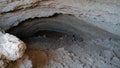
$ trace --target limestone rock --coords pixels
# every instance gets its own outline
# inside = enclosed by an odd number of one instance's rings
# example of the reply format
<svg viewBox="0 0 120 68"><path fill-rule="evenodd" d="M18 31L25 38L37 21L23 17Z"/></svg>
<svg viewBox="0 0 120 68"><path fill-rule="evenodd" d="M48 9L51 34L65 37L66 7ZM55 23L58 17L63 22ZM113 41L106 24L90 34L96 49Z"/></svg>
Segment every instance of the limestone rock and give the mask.
<svg viewBox="0 0 120 68"><path fill-rule="evenodd" d="M4 28L6 30L14 26L16 26L23 21L30 19L43 17L47 17L51 16L55 14L69 14L74 16L81 20L82 20L89 23L90 24L98 27L109 32L120 36L120 22L119 24L120 18L120 0L1 0L0 3L0 27Z"/></svg>
<svg viewBox="0 0 120 68"><path fill-rule="evenodd" d="M21 57L23 56L21 55L23 55L26 48L26 47L25 43L21 41L21 40L14 36L10 34L6 33L3 33L1 30L3 29L0 29L0 68L3 67L4 68L5 64L8 63L10 62L8 61L14 61Z"/></svg>

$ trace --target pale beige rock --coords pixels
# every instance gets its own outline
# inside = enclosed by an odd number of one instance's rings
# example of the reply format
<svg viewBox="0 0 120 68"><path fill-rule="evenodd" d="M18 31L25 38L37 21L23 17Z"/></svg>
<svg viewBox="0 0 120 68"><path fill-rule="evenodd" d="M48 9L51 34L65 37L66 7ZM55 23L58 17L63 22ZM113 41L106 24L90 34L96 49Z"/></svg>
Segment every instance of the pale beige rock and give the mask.
<svg viewBox="0 0 120 68"><path fill-rule="evenodd" d="M74 16L81 20L82 20L88 23L89 24L93 25L111 33L115 34L120 36L120 0L0 0L0 27L1 27L6 30L14 26L16 26L23 21L33 18L48 17L53 15L57 13L58 14L69 14ZM2 59L15 60L22 56L23 52L21 51L23 51L25 47L24 46L23 47L24 43L20 41L13 36L6 33L5 34L1 32L0 33L0 53L2 57L1 57ZM100 68L104 68L102 66L107 66L102 64L106 64L102 62L95 63L99 65L100 65ZM4 61L0 61L0 66L4 67L6 62ZM110 44L111 42L108 44L105 40L105 42L103 42L103 45L106 46ZM113 58L112 62L116 61L118 62L120 61L116 58ZM62 51L64 54L64 49L60 49L60 53ZM68 52L65 52L67 57L68 54ZM98 40L97 39L96 44L98 44ZM27 63L32 63L29 61L27 61ZM57 64L61 66L59 63ZM102 44L102 43L101 41L100 44ZM117 63L118 65L120 64L118 63ZM80 67L79 64L78 66ZM118 46L117 48L119 48ZM85 50L84 48L83 50ZM93 48L92 50L94 50ZM17 52L17 56L16 54ZM86 54L85 52L84 54ZM65 58L67 59L69 58ZM52 63L54 63L53 61ZM110 68L109 66L108 68ZM114 68L113 66L112 68ZM104 56L104 53L103 54ZM106 56L106 53L105 54ZM105 44L106 43L106 45Z"/></svg>
<svg viewBox="0 0 120 68"><path fill-rule="evenodd" d="M23 55L25 51L26 47L25 43L21 41L21 40L14 36L7 33L2 33L0 30L0 68L3 67L4 68L5 67L8 62L9 64L9 61L14 61L18 59L23 56ZM3 31L2 28L1 30Z"/></svg>
<svg viewBox="0 0 120 68"><path fill-rule="evenodd" d="M9 29L9 28L17 25L21 22L28 19L39 17L46 17L51 16L57 13L59 14L60 13L65 14L69 14L73 15L81 20L82 20L89 23L90 24L98 27L102 29L112 33L120 36L120 18L120 0L3 0L1 1L0 2L0 26L4 28L5 30ZM5 3L6 2L8 3Z"/></svg>

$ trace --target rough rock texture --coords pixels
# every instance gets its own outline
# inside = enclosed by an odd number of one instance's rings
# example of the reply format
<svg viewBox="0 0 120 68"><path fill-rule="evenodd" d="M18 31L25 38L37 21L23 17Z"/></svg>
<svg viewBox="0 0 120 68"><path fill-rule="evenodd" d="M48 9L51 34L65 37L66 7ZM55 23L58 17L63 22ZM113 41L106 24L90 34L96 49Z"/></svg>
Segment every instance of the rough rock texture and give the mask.
<svg viewBox="0 0 120 68"><path fill-rule="evenodd" d="M3 67L8 63L10 62L8 61L14 61L21 57L22 57L23 54L26 48L26 47L25 43L20 40L16 37L7 33L4 33L0 31L0 67L1 67L5 68Z"/></svg>
<svg viewBox="0 0 120 68"><path fill-rule="evenodd" d="M120 0L0 0L0 25L4 30L8 30L10 28L14 26L16 26L20 23L29 19L31 19L43 17L48 17L52 16L56 14L69 14L81 20L82 20L91 25L93 25L106 31L106 35L108 35L107 31L112 33L116 35L120 36ZM67 40L61 37L61 39L52 41L51 39L47 42L46 43L47 39L45 40L43 39L45 38L39 39L39 37L38 37L34 39L33 37L31 41L30 42L29 47L34 48L35 46L38 48L40 47L52 53L54 57L48 63L45 68L120 68L120 41L119 39L106 38L106 37L103 39L99 37L100 38L93 38L93 36L89 36L91 39L84 40L83 42L75 42L71 41L69 45ZM23 54L25 47L24 43L14 36L3 32L5 31L1 30L0 35L0 67L5 67L9 61L15 61L16 68L30 68L36 66L37 66L37 63L32 63L34 62L38 62L38 67L39 68L39 63L43 57L45 56L45 60L46 60L46 56L50 56L45 54L46 53L40 53L42 52L32 50L27 52L28 56L24 56L20 58ZM59 45L57 45L60 41L62 38L62 41ZM96 30L95 35L100 31ZM45 42L40 42L40 40L44 40L44 41ZM14 66L14 64L12 65L12 62L10 63L10 67L11 65ZM40 56L41 59L36 59ZM62 44L63 41L66 44ZM53 42L58 41L58 43ZM37 55L37 58L36 57L35 55ZM17 61L14 60L18 59ZM38 45L42 44L41 45L41 46ZM29 55L30 59L28 57ZM84 37L86 36L81 36ZM37 38L37 43L36 41Z"/></svg>
<svg viewBox="0 0 120 68"><path fill-rule="evenodd" d="M10 27L18 25L18 23L22 22L23 21L31 18L40 17L46 17L54 15L55 13L70 14L71 14L82 20L83 20L91 24L107 31L115 34L120 36L120 12L120 0L4 0L0 1L0 26L4 28L5 29L9 29Z"/></svg>
<svg viewBox="0 0 120 68"><path fill-rule="evenodd" d="M31 38L26 41L30 42L28 43L29 47L28 48L31 54L31 57L37 57L35 58L33 58L36 63L33 63L33 68L120 68L120 52L119 54L120 48L120 40L112 39L104 39L98 38L90 40L85 40L81 42L77 41L72 41L71 38L67 37L66 35L55 40L48 38L50 37L43 38L45 37L37 37ZM47 57L49 59L45 66L43 67L41 67L39 66L41 62L44 62L39 60L47 58L43 55L45 54L44 53L42 54L38 52L41 51L45 52L47 52ZM38 58L39 56L38 55L44 56L39 58ZM84 37L83 35L82 37ZM39 49L39 51L37 50Z"/></svg>
<svg viewBox="0 0 120 68"><path fill-rule="evenodd" d="M29 56L27 55L23 55L23 57L17 60L16 61L14 65L12 65L14 66L10 68L32 68L32 62L33 61L29 60Z"/></svg>

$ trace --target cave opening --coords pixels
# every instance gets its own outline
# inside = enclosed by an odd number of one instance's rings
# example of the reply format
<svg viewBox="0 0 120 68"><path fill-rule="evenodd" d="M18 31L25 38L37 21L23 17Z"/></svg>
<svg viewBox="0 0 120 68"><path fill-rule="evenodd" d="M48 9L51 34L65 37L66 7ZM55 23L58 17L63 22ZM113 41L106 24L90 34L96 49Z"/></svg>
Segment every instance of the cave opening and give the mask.
<svg viewBox="0 0 120 68"><path fill-rule="evenodd" d="M7 31L7 32L16 36L25 42L25 43L29 44L31 40L29 39L33 39L37 38L41 39L38 41L43 43L43 42L47 43L48 42L52 42L51 46L52 45L54 45L54 43L61 39L65 38L62 43L64 44L64 43L68 44L68 42L74 42L78 41L80 42L84 42L84 40L89 40L94 39L100 37L100 38L104 38L115 37L114 35L103 30L94 26L92 26L89 24L74 17L75 16L67 15L54 15L54 16L42 18L39 18L29 19L22 22L17 26L13 27L8 30ZM58 46L59 48L59 45Z"/></svg>
<svg viewBox="0 0 120 68"><path fill-rule="evenodd" d="M105 56L100 54L103 53L104 55L104 50L106 50L107 46L107 44L111 46L108 49L112 47L114 45L116 45L115 52L119 46L120 45L116 43L114 44L115 41L113 39L120 38L106 31L94 26L91 26L91 25L76 18L72 16L68 15L56 15L52 17L42 18L38 18L27 20L18 25L19 26L14 27L7 31L7 32L16 36L22 40L27 44L27 49L25 54L29 55L29 56L33 63L33 68L45 68L43 67L47 65L49 67L47 68L54 68L49 66L52 64L51 60L56 63L61 64L59 61L63 62L69 66L69 61L75 63L71 66L75 66L76 62L73 60L78 61L78 60L82 61L83 60L79 59L78 58L84 57L81 59L85 59L87 58L83 58L87 56L89 59L89 55L91 57L95 56L95 58L103 57ZM88 62L88 59L85 61ZM109 52L112 50L108 50ZM98 59L98 61L102 61L100 60ZM58 67L60 66L62 65L58 65ZM109 39L110 37L111 39ZM93 58L92 60L94 60ZM46 64L50 64L48 65ZM99 56L96 56L97 55ZM76 58L77 57L77 60ZM64 61L65 60L67 61Z"/></svg>
<svg viewBox="0 0 120 68"><path fill-rule="evenodd" d="M78 25L81 25L77 22L81 22L79 20L70 15L55 15L52 17L41 18L29 19L27 20L22 22L17 26L13 27L8 30L7 31L7 32L16 36L22 40L25 41L29 38L38 37L38 36L41 37L39 36L46 38L44 37L51 39L58 39L62 37L68 37L73 41L75 41L77 39L81 40L79 41L83 40L83 38L84 36L86 40L86 38L88 39L90 35L88 35L89 33L88 34L84 34L84 31L80 29L82 27ZM75 23L76 21L76 25Z"/></svg>
<svg viewBox="0 0 120 68"><path fill-rule="evenodd" d="M59 17L45 18L41 18L35 19L28 21L23 22L17 26L12 28L7 31L7 32L12 34L18 37L25 42L27 47L26 54L29 55L30 58L33 62L33 67L35 68L39 68L37 67L41 68L47 64L52 59L54 58L52 56L56 57L55 56L57 55L53 55L55 54L50 50L54 50L65 47L68 47L74 43L72 42L75 42L78 36L77 35L79 34L75 27L73 26L71 21L68 20L70 20L69 17L65 18L61 17L57 16Z"/></svg>

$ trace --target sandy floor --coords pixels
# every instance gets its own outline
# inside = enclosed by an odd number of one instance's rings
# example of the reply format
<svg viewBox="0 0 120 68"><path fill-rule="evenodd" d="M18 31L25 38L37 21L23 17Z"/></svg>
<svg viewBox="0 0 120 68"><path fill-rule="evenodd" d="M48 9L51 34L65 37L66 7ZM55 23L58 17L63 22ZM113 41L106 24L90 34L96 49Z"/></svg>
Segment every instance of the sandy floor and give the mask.
<svg viewBox="0 0 120 68"><path fill-rule="evenodd" d="M85 40L81 38L83 40L76 39L72 37L66 36L68 35L59 36L53 35L53 37L41 36L33 37L26 40L28 41L26 41L28 46L27 46L28 48L26 52L26 54L28 54L31 61L32 61L33 67L34 68L120 68L120 40L116 39L108 38L105 39L97 38L89 40Z"/></svg>

